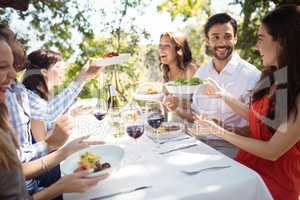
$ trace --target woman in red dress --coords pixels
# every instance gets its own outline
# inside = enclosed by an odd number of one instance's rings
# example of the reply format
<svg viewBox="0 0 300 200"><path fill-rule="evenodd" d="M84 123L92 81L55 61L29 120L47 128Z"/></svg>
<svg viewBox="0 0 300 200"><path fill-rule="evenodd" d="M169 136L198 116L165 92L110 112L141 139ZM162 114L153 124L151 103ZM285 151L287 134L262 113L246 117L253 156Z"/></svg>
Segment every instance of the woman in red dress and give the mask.
<svg viewBox="0 0 300 200"><path fill-rule="evenodd" d="M263 60L264 69L262 77L253 93L250 106L244 105L240 102L232 97L223 89L218 86L213 80L210 80L205 92L206 94L221 98L235 111L249 120L250 132L248 136L244 136L228 131L211 121L195 116L203 131L207 131L220 137L235 145L241 149L236 158L236 160L256 171L262 177L275 200L297 200L300 193L300 83L300 8L296 6L290 5L277 8L264 17L258 32L258 41L256 46Z"/></svg>

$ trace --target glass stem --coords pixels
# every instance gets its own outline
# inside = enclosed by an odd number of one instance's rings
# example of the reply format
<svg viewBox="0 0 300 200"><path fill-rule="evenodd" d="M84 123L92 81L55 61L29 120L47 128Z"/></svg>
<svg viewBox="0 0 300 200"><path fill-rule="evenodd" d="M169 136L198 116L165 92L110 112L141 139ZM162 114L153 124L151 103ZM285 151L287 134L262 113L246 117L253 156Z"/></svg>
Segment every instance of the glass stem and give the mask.
<svg viewBox="0 0 300 200"><path fill-rule="evenodd" d="M159 133L158 129L155 129L156 143L158 149L160 146L159 141L160 143L159 138Z"/></svg>
<svg viewBox="0 0 300 200"><path fill-rule="evenodd" d="M136 138L135 140L136 152L137 156L137 160L138 160L142 157L141 156L139 149L139 144Z"/></svg>

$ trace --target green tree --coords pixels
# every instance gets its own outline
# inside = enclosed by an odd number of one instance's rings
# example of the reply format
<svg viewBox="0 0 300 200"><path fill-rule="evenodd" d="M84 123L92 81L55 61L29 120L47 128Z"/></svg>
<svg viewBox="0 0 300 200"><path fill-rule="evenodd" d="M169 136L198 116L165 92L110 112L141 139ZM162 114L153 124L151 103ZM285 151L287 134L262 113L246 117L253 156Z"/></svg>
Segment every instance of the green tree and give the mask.
<svg viewBox="0 0 300 200"><path fill-rule="evenodd" d="M138 28L135 24L135 17L129 17L128 13L134 9L138 10L141 15L144 7L147 4L139 0L122 0L114 2L113 9L101 8L97 8L88 1L67 0L53 1L47 1L31 0L29 10L22 12L18 12L12 9L0 9L0 22L10 24L16 21L24 23L23 34L17 33L22 36L25 43L36 39L31 37L36 36L37 41L41 42L44 48L56 47L63 54L64 58L68 59L75 53L77 56L75 62L70 68L64 86L71 80L89 58L106 53L114 51L131 53L133 56L138 50L138 44L141 38L146 38L150 36L144 29ZM131 80L135 81L139 72L135 70L133 62L133 57L128 63L110 68L120 71L121 80L126 82L124 85L124 91L130 84ZM81 97L87 97L94 96L95 91L99 91L99 84L97 80L92 80L83 90ZM97 30L93 30L91 18L97 16ZM107 79L103 82L109 82L111 75L111 70L107 70ZM62 89L58 87L57 91Z"/></svg>
<svg viewBox="0 0 300 200"><path fill-rule="evenodd" d="M199 15L199 13L204 12L209 13L210 11L209 7L205 6L210 4L210 0L165 0L157 7L159 11L165 11L169 12L173 20L178 16L182 16L184 20L184 21L191 17L194 17Z"/></svg>
<svg viewBox="0 0 300 200"><path fill-rule="evenodd" d="M46 1L32 0L29 9L23 12L18 12L12 9L0 9L0 22L10 24L14 21L17 21L24 26L22 27L24 32L18 34L26 41L33 39L41 42L43 47L56 47L63 54L65 58L69 58L75 51L72 41L73 32L77 32L86 37L93 37L93 32L87 15L93 10L88 3L79 3L75 0ZM32 38L33 35L37 38Z"/></svg>
<svg viewBox="0 0 300 200"><path fill-rule="evenodd" d="M257 39L257 32L260 25L262 17L266 15L269 11L273 9L277 6L294 3L299 3L298 1L292 0L274 0L270 1L260 0L236 0L231 3L234 4L239 4L242 9L241 13L243 17L243 19L239 25L238 37L238 41L237 48L239 49L241 57L242 57L252 63L259 68L263 67L262 66L260 57L255 47Z"/></svg>
<svg viewBox="0 0 300 200"><path fill-rule="evenodd" d="M274 5L271 1L255 0L256 1L250 0L245 0L241 1L236 1L232 3L241 5L242 11L243 20L238 25L238 43L236 47L239 51L241 57L245 59L259 68L261 68L261 60L255 46L256 45L258 28L261 22L262 17L274 7Z"/></svg>

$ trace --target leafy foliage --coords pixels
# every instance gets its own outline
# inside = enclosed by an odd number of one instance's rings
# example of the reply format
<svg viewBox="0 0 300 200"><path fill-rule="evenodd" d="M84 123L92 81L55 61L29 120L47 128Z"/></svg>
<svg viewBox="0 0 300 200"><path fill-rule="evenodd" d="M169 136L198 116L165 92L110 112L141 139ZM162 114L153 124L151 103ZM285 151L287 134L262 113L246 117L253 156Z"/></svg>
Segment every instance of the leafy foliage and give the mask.
<svg viewBox="0 0 300 200"><path fill-rule="evenodd" d="M242 7L243 18L242 22L238 26L238 43L236 47L239 51L241 57L245 59L259 68L261 68L261 60L255 46L256 45L258 28L261 23L262 17L270 11L272 7L272 2L260 0L261 1L253 1L249 0L239 1L238 0L232 3L236 4L240 4Z"/></svg>
<svg viewBox="0 0 300 200"><path fill-rule="evenodd" d="M134 9L143 11L142 7L146 5L139 0L122 0L115 2L113 9L101 8L92 7L91 1L66 0L54 1L47 1L31 0L29 9L25 12L17 12L11 9L0 9L0 22L9 24L13 21L21 21L25 24L23 28L29 30L30 34L25 33L21 35L25 42L35 40L43 43L43 48L48 48L55 47L62 53L64 58L68 59L72 56L77 55L74 63L69 68L64 85L55 91L59 91L64 87L72 80L88 59L88 58L114 51L130 53L131 55L135 55L139 51L138 46L140 39L149 37L148 32L136 26L134 17L129 17L128 13ZM114 70L118 70L120 79L124 86L121 90L125 90L131 86L130 82L135 82L138 77L139 71L135 69L135 56L126 64L109 68L103 76L97 80L93 80L88 83L81 94L81 97L89 97L99 95L99 89L106 87L108 83L112 81L112 75ZM91 18L96 17L102 20L97 20L97 30L93 29ZM95 37L97 31L100 33L100 37ZM102 92L101 96L105 97L107 92ZM32 38L33 34L36 38Z"/></svg>
<svg viewBox="0 0 300 200"><path fill-rule="evenodd" d="M210 1L208 0L165 0L165 1L161 3L158 7L159 12L160 11L164 11L162 10L169 12L173 20L174 18L178 16L182 16L184 20L186 20L191 17L197 16L201 10L204 11L208 12L209 11L209 7L205 6L211 4L209 3Z"/></svg>

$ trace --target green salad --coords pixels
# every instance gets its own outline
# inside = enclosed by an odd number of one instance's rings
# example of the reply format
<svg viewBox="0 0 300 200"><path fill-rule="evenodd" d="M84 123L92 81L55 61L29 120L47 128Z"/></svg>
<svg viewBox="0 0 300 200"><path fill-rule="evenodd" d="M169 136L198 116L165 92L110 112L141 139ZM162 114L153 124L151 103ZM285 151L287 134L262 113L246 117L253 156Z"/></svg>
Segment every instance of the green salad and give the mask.
<svg viewBox="0 0 300 200"><path fill-rule="evenodd" d="M179 79L175 81L171 81L167 84L170 85L177 86L181 86L185 85L189 86L202 84L206 82L205 80L200 80L199 78L193 77L194 78L186 79Z"/></svg>

